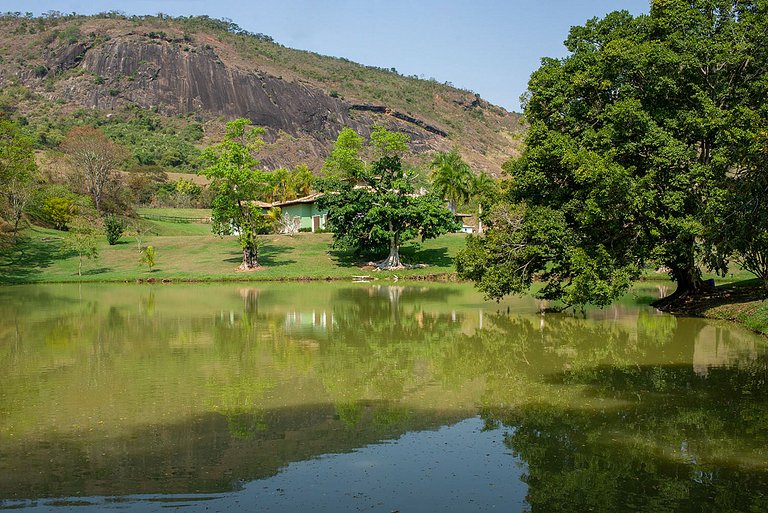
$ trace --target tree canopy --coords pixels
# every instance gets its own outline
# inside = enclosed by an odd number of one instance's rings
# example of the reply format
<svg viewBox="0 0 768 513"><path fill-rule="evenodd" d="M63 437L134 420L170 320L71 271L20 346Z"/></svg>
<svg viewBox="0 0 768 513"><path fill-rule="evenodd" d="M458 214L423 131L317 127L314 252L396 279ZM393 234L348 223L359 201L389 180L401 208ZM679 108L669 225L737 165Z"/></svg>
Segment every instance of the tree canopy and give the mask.
<svg viewBox="0 0 768 513"><path fill-rule="evenodd" d="M570 55L560 59L545 59L530 79L525 108L530 127L523 156L505 166L508 176L504 200L493 209L488 237L472 240L457 262L461 274L472 279L492 298L527 291L534 276L546 282L538 296L571 304L590 302L605 305L624 291L648 264L665 267L678 285L677 295L699 290L703 286L700 267L708 247L703 240L709 218L706 205L729 188L734 174L757 156L757 136L765 124L766 67L768 63L768 4L761 1L655 0L648 15L635 17L622 10L572 29L565 43Z"/></svg>
<svg viewBox="0 0 768 513"><path fill-rule="evenodd" d="M205 165L202 174L212 179L211 188L216 192L212 205L212 230L219 235L237 235L243 252L242 270L249 270L258 267L258 235L263 232L269 223L261 208L255 202L270 192L271 186L269 174L257 168L261 164L253 155L263 143L261 136L263 129L251 127L249 120L240 118L227 123L225 136L223 141L206 149L201 156Z"/></svg>
<svg viewBox="0 0 768 513"><path fill-rule="evenodd" d="M330 175L320 186L324 194L319 203L320 208L328 210L327 222L334 232L334 246L351 250L357 255L376 257L383 256L387 250L389 254L378 266L388 269L401 267L399 251L402 242L420 236L423 240L436 237L457 227L456 221L439 196L415 190L415 173L404 168L401 156L408 151L407 136L378 127L371 133L370 144L376 159L367 165L362 159L363 139L351 129L343 129L325 166Z"/></svg>
<svg viewBox="0 0 768 513"><path fill-rule="evenodd" d="M69 156L78 173L82 174L89 193L93 199L97 211L102 211L102 201L105 191L105 187L116 167L127 158L127 151L121 146L108 139L100 130L86 126L80 126L70 130L61 145L62 150Z"/></svg>
<svg viewBox="0 0 768 513"><path fill-rule="evenodd" d="M18 227L25 207L34 190L37 173L37 166L35 160L32 140L21 133L19 126L15 123L5 119L0 119L0 197L4 201L6 209L13 223L15 239L18 234Z"/></svg>

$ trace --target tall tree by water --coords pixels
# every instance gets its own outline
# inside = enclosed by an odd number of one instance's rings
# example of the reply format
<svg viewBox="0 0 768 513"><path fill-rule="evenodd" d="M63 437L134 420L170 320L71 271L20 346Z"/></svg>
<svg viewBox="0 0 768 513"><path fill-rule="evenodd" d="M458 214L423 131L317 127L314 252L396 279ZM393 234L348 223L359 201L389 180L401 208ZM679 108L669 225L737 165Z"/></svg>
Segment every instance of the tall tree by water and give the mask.
<svg viewBox="0 0 768 513"><path fill-rule="evenodd" d="M666 267L678 286L675 297L703 289L699 264L707 247L701 243L705 225L707 202L727 188L736 154L752 151L756 124L762 124L768 54L768 4L762 1L655 0L648 15L634 17L622 10L573 28L565 43L570 54L562 59L545 59L530 80L525 109L530 125L524 155L506 166L509 176L505 201L491 214L492 226L487 238L471 240L457 262L461 275L473 279L491 298L527 291L535 275L546 283L537 295L571 304L591 302L605 305L624 291L649 263Z"/></svg>
<svg viewBox="0 0 768 513"><path fill-rule="evenodd" d="M319 202L320 208L328 210L328 223L334 233L334 246L351 250L358 255L380 256L387 255L378 265L383 269L401 268L400 243L418 236L424 239L433 238L458 227L453 215L443 204L442 200L435 194L419 194L416 190L415 173L404 168L401 157L408 151L407 135L388 131L382 127L376 127L371 135L370 144L376 159L367 166L359 154L363 149L362 138L350 129L343 129L325 166L331 175L320 187L325 193Z"/></svg>
<svg viewBox="0 0 768 513"><path fill-rule="evenodd" d="M202 172L207 177L212 179L211 187L216 193L212 206L212 230L221 236L236 234L243 252L242 270L250 270L259 266L258 260L259 234L264 232L269 223L261 208L255 202L269 193L271 188L270 178L267 173L259 169L260 162L253 155L263 143L261 136L263 129L251 127L249 120L240 118L227 123L224 141L206 149L202 156L205 167Z"/></svg>
<svg viewBox="0 0 768 513"><path fill-rule="evenodd" d="M11 121L0 118L0 196L4 201L6 209L13 224L14 242L18 237L18 229L25 207L35 188L35 178L37 174L37 166L34 158L33 141L21 133L19 126Z"/></svg>

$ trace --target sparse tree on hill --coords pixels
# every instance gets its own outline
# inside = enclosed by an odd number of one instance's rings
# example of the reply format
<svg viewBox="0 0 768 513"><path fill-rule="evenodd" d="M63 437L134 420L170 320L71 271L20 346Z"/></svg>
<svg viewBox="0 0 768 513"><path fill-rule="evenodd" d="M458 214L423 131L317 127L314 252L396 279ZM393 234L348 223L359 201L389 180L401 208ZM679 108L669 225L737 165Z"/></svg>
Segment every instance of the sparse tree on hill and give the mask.
<svg viewBox="0 0 768 513"><path fill-rule="evenodd" d="M89 193L93 199L97 210L101 211L105 187L116 168L126 159L127 153L123 147L111 141L100 131L91 127L84 126L71 129L61 145L61 149L69 156L76 171L83 176Z"/></svg>

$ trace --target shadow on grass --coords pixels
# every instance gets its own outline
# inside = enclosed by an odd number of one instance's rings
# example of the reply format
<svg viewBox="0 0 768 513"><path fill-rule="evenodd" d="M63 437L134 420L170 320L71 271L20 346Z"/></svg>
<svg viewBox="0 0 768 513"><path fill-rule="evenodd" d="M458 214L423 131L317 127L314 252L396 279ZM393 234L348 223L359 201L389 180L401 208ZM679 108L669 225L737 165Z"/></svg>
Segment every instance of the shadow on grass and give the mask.
<svg viewBox="0 0 768 513"><path fill-rule="evenodd" d="M422 249L421 245L416 243L406 245L401 247L400 255L403 262L412 265L425 264L431 267L451 267L453 264L453 259L449 256L447 248ZM377 256L371 255L367 257L361 257L348 250L330 250L329 254L339 267L359 267L367 265L370 262L378 262L384 260L387 256L386 252Z"/></svg>
<svg viewBox="0 0 768 513"><path fill-rule="evenodd" d="M758 301L765 301L768 297L768 291L759 280L745 280L745 281L727 284L716 287L715 289L707 290L700 294L686 296L680 299L673 308L676 313L687 313L698 314L712 308L734 305Z"/></svg>
<svg viewBox="0 0 768 513"><path fill-rule="evenodd" d="M288 265L297 263L295 260L280 258L280 256L291 251L291 248L274 245L269 245L259 249L257 259L260 265L272 267L276 267ZM239 264L243 262L242 251L230 253L237 256L223 260L225 262Z"/></svg>
<svg viewBox="0 0 768 513"><path fill-rule="evenodd" d="M22 236L15 245L12 240L0 240L0 283L20 283L28 281L34 276L50 266L56 259L64 257L61 250L61 240L50 238L39 239Z"/></svg>
<svg viewBox="0 0 768 513"><path fill-rule="evenodd" d="M95 275L107 273L112 271L112 268L102 267L98 268L95 268L86 270L82 272L83 277L84 276L89 275Z"/></svg>
<svg viewBox="0 0 768 513"><path fill-rule="evenodd" d="M406 262L413 265L420 264L425 264L431 267L451 267L453 264L453 260L448 254L447 248L422 249L418 244L402 248L400 257Z"/></svg>
<svg viewBox="0 0 768 513"><path fill-rule="evenodd" d="M375 259L361 260L361 258L353 254L351 251L334 249L329 251L328 254L335 264L340 267L360 267L367 264L368 261Z"/></svg>

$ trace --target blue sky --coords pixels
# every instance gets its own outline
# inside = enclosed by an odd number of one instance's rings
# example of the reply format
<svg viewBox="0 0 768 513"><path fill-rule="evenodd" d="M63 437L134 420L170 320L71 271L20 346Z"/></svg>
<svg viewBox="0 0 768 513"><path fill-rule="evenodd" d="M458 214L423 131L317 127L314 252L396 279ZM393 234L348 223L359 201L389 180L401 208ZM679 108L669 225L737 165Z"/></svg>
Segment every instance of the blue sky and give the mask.
<svg viewBox="0 0 768 513"><path fill-rule="evenodd" d="M30 11L37 15L50 10L89 14L117 9L128 14L155 14L159 12L174 15L206 14L216 18L229 18L246 30L268 34L282 45L345 58L364 64L396 69L403 74L435 79L477 92L486 99L510 110L520 110L519 97L525 91L529 74L538 67L541 57L562 57L566 53L562 44L571 26L582 24L589 18L602 16L611 11L625 9L634 14L648 13L650 0L555 0L549 1L485 0L254 0L241 2L229 0L27 0L23 2L0 0L0 11Z"/></svg>

